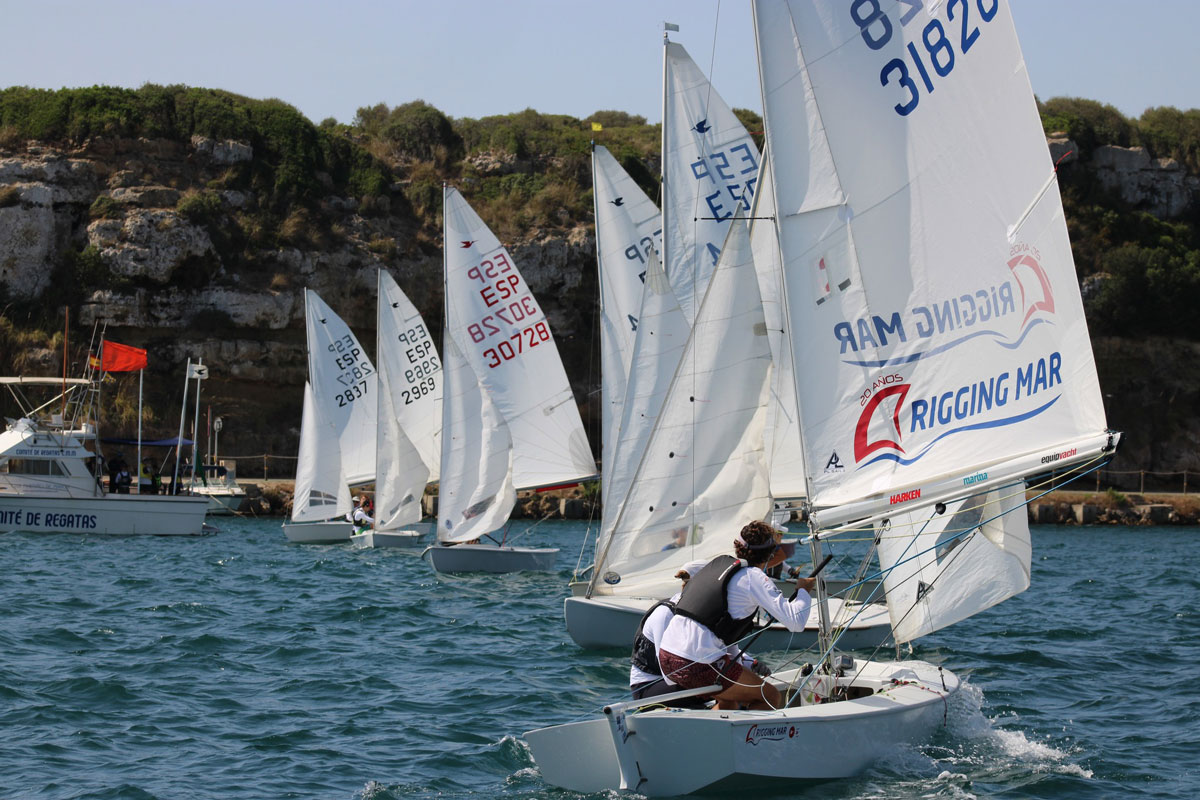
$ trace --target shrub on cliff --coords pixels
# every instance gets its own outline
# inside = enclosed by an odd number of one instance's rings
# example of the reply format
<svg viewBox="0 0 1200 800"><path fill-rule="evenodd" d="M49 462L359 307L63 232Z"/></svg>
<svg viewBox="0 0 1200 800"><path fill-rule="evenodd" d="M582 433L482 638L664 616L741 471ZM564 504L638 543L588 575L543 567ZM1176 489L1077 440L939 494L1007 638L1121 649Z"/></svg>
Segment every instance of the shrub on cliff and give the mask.
<svg viewBox="0 0 1200 800"><path fill-rule="evenodd" d="M190 190L181 197L176 209L181 216L196 224L203 225L219 220L223 215L223 206L220 198L215 192Z"/></svg>
<svg viewBox="0 0 1200 800"><path fill-rule="evenodd" d="M1128 147L1138 143L1136 127L1113 106L1079 98L1054 98L1039 105L1045 133L1064 132L1078 145L1082 156L1088 157L1098 145L1114 145Z"/></svg>
<svg viewBox="0 0 1200 800"><path fill-rule="evenodd" d="M1154 156L1176 158L1193 174L1200 172L1200 110L1181 111L1170 107L1159 107L1146 110L1138 121L1138 129L1141 140Z"/></svg>

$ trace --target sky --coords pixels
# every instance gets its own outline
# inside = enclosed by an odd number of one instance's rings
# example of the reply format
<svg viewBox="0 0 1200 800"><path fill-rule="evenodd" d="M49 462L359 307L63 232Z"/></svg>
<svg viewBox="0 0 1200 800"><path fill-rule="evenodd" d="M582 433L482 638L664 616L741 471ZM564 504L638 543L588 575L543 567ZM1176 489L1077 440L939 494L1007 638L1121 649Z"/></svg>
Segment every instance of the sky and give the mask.
<svg viewBox="0 0 1200 800"><path fill-rule="evenodd" d="M149 82L224 89L254 98L277 98L292 104L315 123L329 117L348 124L359 107L424 100L453 117L480 117L532 109L584 118L598 110L618 110L640 115L652 123L661 120L661 39L664 20L681 26L671 40L682 43L731 106L761 110L747 0L340 0L331 3L314 0L78 0L0 0L7 35L0 51L0 87L18 85L52 89L102 84L135 88ZM1035 93L1043 100L1058 96L1082 97L1113 105L1126 116L1137 117L1148 107L1200 108L1200 49L1194 38L1200 27L1200 2L1194 0L1009 0Z"/></svg>

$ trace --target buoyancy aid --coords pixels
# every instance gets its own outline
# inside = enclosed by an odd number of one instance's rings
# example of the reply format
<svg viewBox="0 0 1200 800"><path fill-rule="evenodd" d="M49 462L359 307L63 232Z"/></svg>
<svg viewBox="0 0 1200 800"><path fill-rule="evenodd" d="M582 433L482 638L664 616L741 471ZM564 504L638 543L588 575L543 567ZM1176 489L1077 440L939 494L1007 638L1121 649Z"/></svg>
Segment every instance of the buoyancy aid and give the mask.
<svg viewBox="0 0 1200 800"><path fill-rule="evenodd" d="M730 580L741 569L748 563L723 554L713 559L691 578L683 589L681 597L675 604L675 613L689 618L706 627L723 642L728 645L737 642L752 629L754 622L754 613L742 619L733 619L728 612L727 589Z"/></svg>
<svg viewBox="0 0 1200 800"><path fill-rule="evenodd" d="M674 604L669 600L663 600L652 605L642 618L635 634L631 658L632 665L645 673L661 676L662 672L658 661L656 644L643 634L643 630L646 622L655 611L662 606L666 606L674 610Z"/></svg>

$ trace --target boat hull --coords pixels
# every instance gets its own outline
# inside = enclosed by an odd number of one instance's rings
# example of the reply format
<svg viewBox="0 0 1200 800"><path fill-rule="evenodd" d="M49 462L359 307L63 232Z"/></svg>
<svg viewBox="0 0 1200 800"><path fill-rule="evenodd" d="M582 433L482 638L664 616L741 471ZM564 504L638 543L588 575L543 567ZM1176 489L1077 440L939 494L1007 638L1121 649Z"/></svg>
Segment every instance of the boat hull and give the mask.
<svg viewBox="0 0 1200 800"><path fill-rule="evenodd" d="M525 571L548 571L553 569L559 552L559 548L529 548L505 547L483 544L463 544L448 546L440 544L427 548L421 556L427 558L435 571L448 573L475 572L503 573Z"/></svg>
<svg viewBox="0 0 1200 800"><path fill-rule="evenodd" d="M334 544L348 542L354 532L354 527L351 523L344 521L325 521L323 522L299 523L288 522L283 524L283 530L289 542L301 544Z"/></svg>
<svg viewBox="0 0 1200 800"><path fill-rule="evenodd" d="M105 495L89 497L41 496L34 494L23 494L18 496L0 496L0 532L16 532L124 535L198 535L203 533L204 519L208 502L207 498L151 495Z"/></svg>
<svg viewBox="0 0 1200 800"><path fill-rule="evenodd" d="M856 699L764 712L653 710L636 714L636 704L624 703L607 707L601 719L528 731L525 736L544 779L552 785L587 793L624 789L648 796L682 795L740 781L753 785L829 780L856 775L899 746L925 739L945 721L948 697L958 691L957 677L924 662L858 663L863 672L837 682L872 689L872 694ZM798 677L795 670L771 678L779 688Z"/></svg>
<svg viewBox="0 0 1200 800"><path fill-rule="evenodd" d="M657 600L650 598L638 598L606 596L588 598L569 595L564 601L564 615L569 636L579 645L587 649L630 648L641 618ZM867 605L842 633L836 645L841 649L856 650L875 648L890 637L891 631L886 605L876 603ZM793 633L777 622L755 639L749 650L753 652L811 648L817 643L818 624L814 613L804 631ZM850 617L860 606L845 604L839 598L829 598L830 612L834 621Z"/></svg>
<svg viewBox="0 0 1200 800"><path fill-rule="evenodd" d="M417 545L424 536L433 532L436 524L437 523L415 523L402 530L388 531L369 530L359 534L355 534L350 537L351 544L355 547L362 548L394 548L411 547Z"/></svg>

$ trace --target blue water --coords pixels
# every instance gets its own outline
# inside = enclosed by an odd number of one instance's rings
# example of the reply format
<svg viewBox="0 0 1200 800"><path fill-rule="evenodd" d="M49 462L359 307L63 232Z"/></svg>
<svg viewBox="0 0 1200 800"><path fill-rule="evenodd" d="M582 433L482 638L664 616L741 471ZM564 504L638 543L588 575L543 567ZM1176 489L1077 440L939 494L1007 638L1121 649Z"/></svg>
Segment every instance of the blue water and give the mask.
<svg viewBox="0 0 1200 800"><path fill-rule="evenodd" d="M287 545L276 521L231 520L215 535L193 538L3 535L0 543L0 798L490 798L575 797L545 784L520 737L524 730L577 718L621 694L629 671L624 654L581 651L565 634L560 607L585 528L581 523L542 523L524 542L562 546L558 573L436 578L414 552ZM921 641L915 655L943 663L966 680L943 730L928 744L899 751L864 776L781 794L809 798L1196 798L1200 794L1200 580L1193 569L1200 528L1035 528L1032 588L1020 597Z"/></svg>

